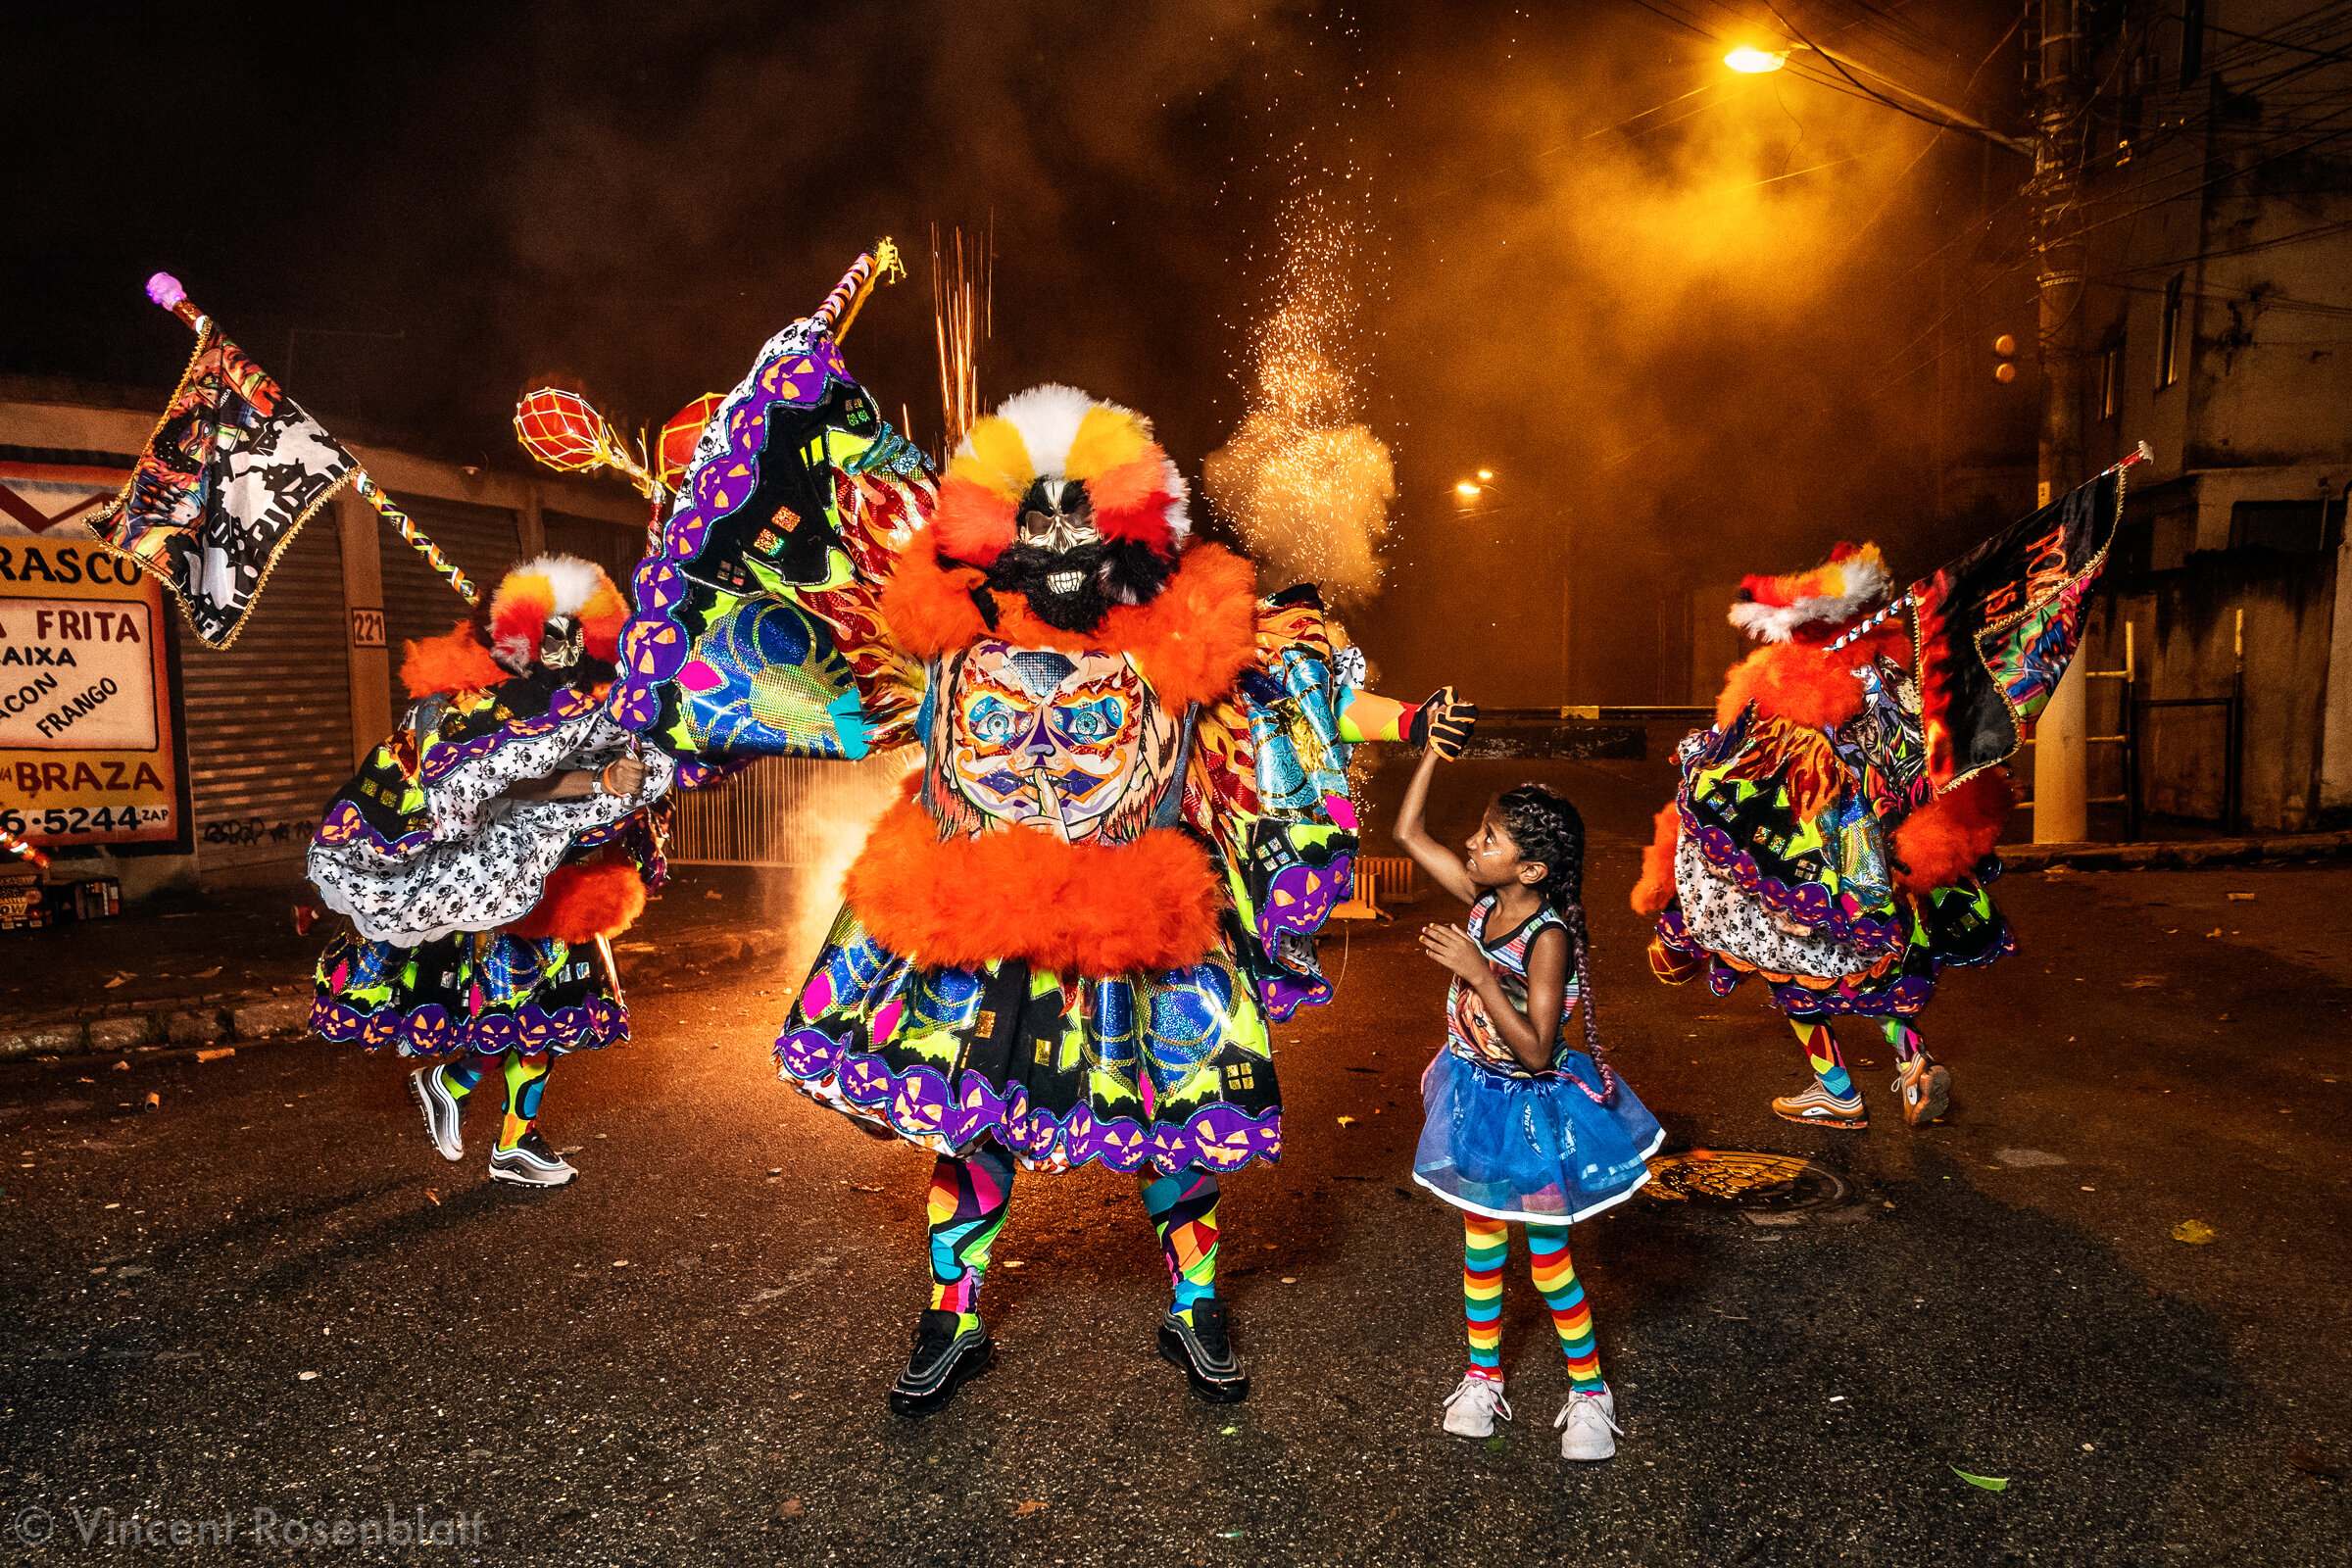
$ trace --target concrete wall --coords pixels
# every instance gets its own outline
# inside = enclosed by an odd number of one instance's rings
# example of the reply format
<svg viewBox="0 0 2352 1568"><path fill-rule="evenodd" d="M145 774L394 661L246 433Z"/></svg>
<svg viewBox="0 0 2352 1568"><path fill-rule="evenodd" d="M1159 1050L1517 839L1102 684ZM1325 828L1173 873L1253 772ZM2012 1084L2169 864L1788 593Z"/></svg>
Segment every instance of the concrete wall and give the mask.
<svg viewBox="0 0 2352 1568"><path fill-rule="evenodd" d="M2092 602L2082 656L2095 670L2123 667L2125 620L2134 622L2140 699L2226 697L2231 692L2236 661L2237 612L2244 611L2245 732L2242 749L2242 808L2253 829L2295 832L2315 825L2321 808L2321 764L2328 703L2337 591L2332 558L2281 557L2259 551L2195 555L2180 568L2111 585ZM2225 713L2219 709L2155 710L2143 715L2140 763L2145 808L2158 813L2203 819L2220 817L2225 789ZM2097 682L2090 698L2092 734L2120 733L2120 682ZM2101 797L2124 791L2119 747L2093 747L2090 794Z"/></svg>

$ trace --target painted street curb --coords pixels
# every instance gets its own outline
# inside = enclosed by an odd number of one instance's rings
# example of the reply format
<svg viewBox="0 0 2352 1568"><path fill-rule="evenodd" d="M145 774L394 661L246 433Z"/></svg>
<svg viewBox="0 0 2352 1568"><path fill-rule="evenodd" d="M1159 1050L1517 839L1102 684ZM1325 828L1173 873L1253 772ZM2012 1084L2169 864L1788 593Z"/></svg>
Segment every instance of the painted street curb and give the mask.
<svg viewBox="0 0 2352 1568"><path fill-rule="evenodd" d="M2209 840L2114 844L2024 844L2000 847L1996 852L2006 871L2043 870L2058 866L2075 869L2192 868L2242 864L2262 860L2312 860L2352 854L2352 831Z"/></svg>
<svg viewBox="0 0 2352 1568"><path fill-rule="evenodd" d="M139 1063L182 1059L198 1049L304 1036L312 1001L307 990L294 995L260 990L135 1004L111 1004L0 1028L0 1062L118 1054ZM712 932L671 942L645 945L654 951L625 953L620 963L624 986L659 983L688 972L778 961L786 955L783 939L766 934Z"/></svg>

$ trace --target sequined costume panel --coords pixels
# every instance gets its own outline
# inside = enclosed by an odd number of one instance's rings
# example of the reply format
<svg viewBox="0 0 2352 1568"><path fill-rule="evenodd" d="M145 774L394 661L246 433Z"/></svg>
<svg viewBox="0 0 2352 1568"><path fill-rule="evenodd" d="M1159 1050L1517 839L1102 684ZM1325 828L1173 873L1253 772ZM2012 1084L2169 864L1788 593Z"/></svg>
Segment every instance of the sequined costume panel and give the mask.
<svg viewBox="0 0 2352 1568"><path fill-rule="evenodd" d="M1352 648L1335 648L1316 590L1301 584L1259 606L1256 665L1243 672L1231 697L1203 708L1196 732L1186 805L1188 819L1216 843L1223 854L1236 924L1235 956L1252 977L1263 1011L1277 1021L1331 999L1332 987L1317 961L1317 938L1335 906L1352 896L1357 822L1346 772L1353 748L1340 738L1339 711L1346 692L1362 684L1362 655Z"/></svg>
<svg viewBox="0 0 2352 1568"><path fill-rule="evenodd" d="M1280 1155L1280 1099L1266 1027L1246 974L1223 948L1183 969L1086 980L1007 960L973 968L920 968L874 941L845 906L775 1049L782 1076L808 1097L939 1153L962 1154L991 1138L1015 1153L1025 1169L1061 1170L1094 1162L1128 1173L1151 1161L1165 1172L1192 1166L1220 1172Z"/></svg>
<svg viewBox="0 0 2352 1568"><path fill-rule="evenodd" d="M1839 1012L1910 1016L1927 1004L1942 967L1984 964L2015 951L2014 937L1987 891L1997 860L1958 884L1916 897L1895 886L1888 866L1886 822L1901 818L1922 773L1917 730L1891 703L1893 671L1865 668L1865 712L1833 735L1761 714L1752 704L1732 721L1692 735L1682 744L1675 899L1658 920L1658 936L1675 955L1706 960L1710 987L1722 996L1754 974L1771 988L1776 1004L1793 1014Z"/></svg>

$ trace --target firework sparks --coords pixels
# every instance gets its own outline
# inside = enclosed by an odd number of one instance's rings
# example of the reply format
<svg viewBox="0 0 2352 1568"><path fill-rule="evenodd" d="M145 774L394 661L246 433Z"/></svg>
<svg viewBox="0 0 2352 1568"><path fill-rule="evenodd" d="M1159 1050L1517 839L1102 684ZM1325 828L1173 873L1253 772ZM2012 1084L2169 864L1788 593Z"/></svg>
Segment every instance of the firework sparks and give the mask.
<svg viewBox="0 0 2352 1568"><path fill-rule="evenodd" d="M1278 225L1284 243L1275 307L1251 336L1251 389L1244 421L1226 446L1206 459L1204 480L1211 503L1235 521L1271 578L1317 581L1335 606L1360 602L1379 592L1382 572L1379 547L1389 528L1388 507L1396 494L1394 467L1387 447L1357 418L1357 380L1348 363L1355 302L1348 274L1358 233L1309 194L1288 202Z"/></svg>
<svg viewBox="0 0 2352 1568"><path fill-rule="evenodd" d="M959 446L967 429L981 416L976 344L981 337L993 335L993 236L968 263L960 228L954 231L950 247L943 247L937 225L932 226L932 279L945 434L940 456L942 466Z"/></svg>

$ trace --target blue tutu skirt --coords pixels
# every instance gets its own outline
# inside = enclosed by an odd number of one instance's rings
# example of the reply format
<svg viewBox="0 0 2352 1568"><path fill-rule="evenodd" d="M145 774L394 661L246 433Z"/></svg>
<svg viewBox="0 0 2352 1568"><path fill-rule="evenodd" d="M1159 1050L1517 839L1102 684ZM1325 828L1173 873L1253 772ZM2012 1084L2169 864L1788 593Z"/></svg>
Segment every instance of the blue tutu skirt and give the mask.
<svg viewBox="0 0 2352 1568"><path fill-rule="evenodd" d="M1562 1226L1588 1217L1632 1197L1648 1179L1646 1160L1665 1141L1661 1126L1619 1076L1606 1104L1596 1102L1579 1083L1599 1092L1602 1080L1588 1054L1570 1053L1560 1073L1539 1078L1518 1078L1475 1064L1449 1051L1441 1051L1425 1072L1422 1085L1427 1115L1414 1161L1414 1180L1456 1207L1494 1218Z"/></svg>

